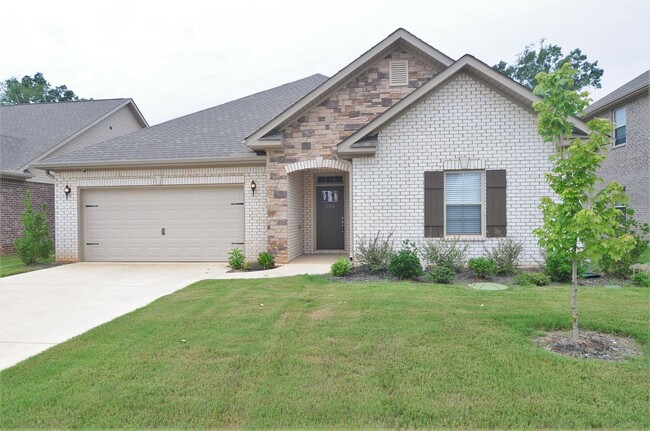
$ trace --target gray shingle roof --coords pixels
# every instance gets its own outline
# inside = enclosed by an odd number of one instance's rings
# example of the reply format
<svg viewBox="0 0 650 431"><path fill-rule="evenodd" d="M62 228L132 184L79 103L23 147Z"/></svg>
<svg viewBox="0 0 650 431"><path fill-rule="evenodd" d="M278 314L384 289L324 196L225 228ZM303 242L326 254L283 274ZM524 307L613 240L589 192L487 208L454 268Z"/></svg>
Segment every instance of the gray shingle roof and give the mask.
<svg viewBox="0 0 650 431"><path fill-rule="evenodd" d="M15 170L20 168L87 126L104 116L131 99L112 99L102 100L31 104L0 106L0 141L0 170Z"/></svg>
<svg viewBox="0 0 650 431"><path fill-rule="evenodd" d="M650 69L632 80L595 102L586 109L583 114L583 117L590 117L595 115L600 110L608 105L624 98L632 94L646 86L650 85Z"/></svg>
<svg viewBox="0 0 650 431"><path fill-rule="evenodd" d="M73 152L44 160L40 164L62 164L116 162L140 162L164 160L177 161L254 155L254 151L242 143L243 139L255 131L303 97L327 79L324 75L318 74L175 119Z"/></svg>

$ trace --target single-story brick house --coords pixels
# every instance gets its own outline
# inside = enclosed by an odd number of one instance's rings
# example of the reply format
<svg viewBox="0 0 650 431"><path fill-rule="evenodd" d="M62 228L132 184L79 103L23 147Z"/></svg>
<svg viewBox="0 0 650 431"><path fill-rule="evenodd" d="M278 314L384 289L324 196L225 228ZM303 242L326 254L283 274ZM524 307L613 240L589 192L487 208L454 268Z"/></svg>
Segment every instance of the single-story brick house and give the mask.
<svg viewBox="0 0 650 431"><path fill-rule="evenodd" d="M10 253L15 251L13 243L23 232L20 216L24 211L23 200L29 190L34 208L40 208L43 203L48 205L51 226L50 230L54 235L54 176L43 169L36 168L31 165L47 157L56 157L89 145L129 133L147 126L147 122L131 99L112 99L69 102L28 104L0 106L0 253Z"/></svg>
<svg viewBox="0 0 650 431"><path fill-rule="evenodd" d="M470 254L476 255L502 235L514 238L526 245L522 261L534 265L540 255L532 229L540 224L539 200L550 191L544 180L554 147L540 139L532 103L537 100L530 91L467 54L456 61L400 28L330 78L316 75L63 155L47 158L36 166L56 172L57 259L64 261L224 261L230 249L240 247L251 260L261 251L271 250L280 264L309 253L349 253L352 257L359 239L391 230L397 245L403 239L419 242L428 237L446 240L457 238L470 246ZM574 118L576 134L585 134L586 126Z"/></svg>

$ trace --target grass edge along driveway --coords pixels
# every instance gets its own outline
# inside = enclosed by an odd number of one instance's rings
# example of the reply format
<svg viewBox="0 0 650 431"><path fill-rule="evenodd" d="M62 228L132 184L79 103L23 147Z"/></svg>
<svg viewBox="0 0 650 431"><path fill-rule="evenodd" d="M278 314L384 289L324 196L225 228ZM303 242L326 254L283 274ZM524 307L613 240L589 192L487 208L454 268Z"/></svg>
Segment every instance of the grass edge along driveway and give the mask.
<svg viewBox="0 0 650 431"><path fill-rule="evenodd" d="M570 327L570 289L566 287L514 287L504 292L477 292L462 287L395 282L363 283L335 283L323 276L301 276L281 279L202 281L82 335L0 373L0 428L154 428L158 427L343 428L411 427L416 428L649 428L648 389L650 370L648 358L650 288L580 288L582 327L632 336L642 344L647 356L618 363L580 360L557 356L533 346L530 338L545 329Z"/></svg>

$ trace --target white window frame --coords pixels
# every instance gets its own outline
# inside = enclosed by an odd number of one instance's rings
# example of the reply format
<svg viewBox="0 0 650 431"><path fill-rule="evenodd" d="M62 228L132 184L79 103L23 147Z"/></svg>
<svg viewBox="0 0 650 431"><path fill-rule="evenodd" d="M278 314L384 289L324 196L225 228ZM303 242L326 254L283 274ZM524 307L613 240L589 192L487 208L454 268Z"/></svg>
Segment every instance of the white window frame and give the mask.
<svg viewBox="0 0 650 431"><path fill-rule="evenodd" d="M626 106L622 106L613 110L612 111L612 121L613 125L612 142L612 146L617 148L626 145L627 141L627 111ZM616 140L616 130L621 127L625 127L625 141L617 145ZM625 118L625 123L621 125L616 123L616 112L623 110Z"/></svg>
<svg viewBox="0 0 650 431"><path fill-rule="evenodd" d="M402 86L408 86L409 80L409 69L408 60L394 60L389 62L389 86L393 87ZM405 81L395 81L394 77L393 70L394 65L397 65L400 64L404 67L406 71L405 76Z"/></svg>
<svg viewBox="0 0 650 431"><path fill-rule="evenodd" d="M486 189L486 175L484 170L449 170L444 172L444 219L444 228L443 237L448 238L457 238L483 240L486 236ZM479 234L448 234L447 231L448 227L447 214L447 194L448 190L447 177L448 174L458 174L461 173L479 173L481 182L480 187L480 193L481 195L480 202L472 205L480 205L480 228L481 230Z"/></svg>

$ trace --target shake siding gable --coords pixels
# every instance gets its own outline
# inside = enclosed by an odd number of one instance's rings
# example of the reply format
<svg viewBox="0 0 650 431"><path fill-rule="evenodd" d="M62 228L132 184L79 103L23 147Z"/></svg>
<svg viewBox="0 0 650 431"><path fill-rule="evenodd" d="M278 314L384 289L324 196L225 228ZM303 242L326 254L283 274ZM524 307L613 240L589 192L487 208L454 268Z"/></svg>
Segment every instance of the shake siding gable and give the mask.
<svg viewBox="0 0 650 431"><path fill-rule="evenodd" d="M420 242L426 239L425 203L427 190L423 191L425 172L462 168L461 160L469 160L469 169L476 169L507 172L507 236L523 243L525 248L521 257L524 264L535 265L540 259L537 239L531 232L543 222L538 207L542 196L550 196L551 192L543 177L552 168L548 159L554 150L553 146L542 141L536 131L537 121L535 114L514 103L487 85L468 74L460 74L435 91L379 132L376 156L353 158L353 199L354 241L380 232L392 232L396 245L405 240ZM483 255L483 247L490 247L499 239L486 236L461 239L461 243L469 245L469 257ZM486 226L500 226L503 218L490 216L488 225L487 201L481 208Z"/></svg>

